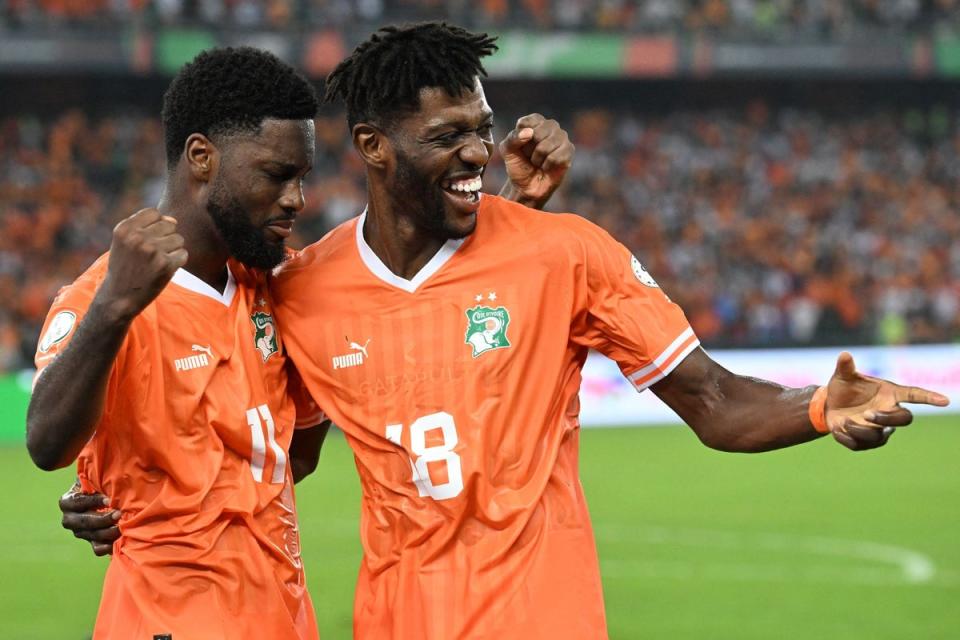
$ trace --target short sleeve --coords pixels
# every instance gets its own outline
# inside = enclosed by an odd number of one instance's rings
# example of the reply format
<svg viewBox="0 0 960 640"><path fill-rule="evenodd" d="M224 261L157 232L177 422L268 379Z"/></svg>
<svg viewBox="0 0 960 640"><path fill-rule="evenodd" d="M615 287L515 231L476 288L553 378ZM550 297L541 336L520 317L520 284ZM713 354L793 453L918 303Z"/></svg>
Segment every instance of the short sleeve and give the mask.
<svg viewBox="0 0 960 640"><path fill-rule="evenodd" d="M326 414L313 399L297 371L292 365L288 364L287 368L288 374L287 390L289 397L293 400L296 410L295 429L303 429L314 427L327 420Z"/></svg>
<svg viewBox="0 0 960 640"><path fill-rule="evenodd" d="M617 362L622 372L639 392L667 376L688 355L699 346L699 342L680 307L671 301L635 256L625 247L596 225L582 219L577 225L577 234L582 254L573 258L579 261L575 286L580 289L575 297L577 306L572 327L572 340L576 343L598 351Z"/></svg>
<svg viewBox="0 0 960 640"><path fill-rule="evenodd" d="M93 299L96 288L94 282L87 278L83 278L61 289L54 300L43 325L34 358L37 373L35 380L43 371L67 346L75 334Z"/></svg>

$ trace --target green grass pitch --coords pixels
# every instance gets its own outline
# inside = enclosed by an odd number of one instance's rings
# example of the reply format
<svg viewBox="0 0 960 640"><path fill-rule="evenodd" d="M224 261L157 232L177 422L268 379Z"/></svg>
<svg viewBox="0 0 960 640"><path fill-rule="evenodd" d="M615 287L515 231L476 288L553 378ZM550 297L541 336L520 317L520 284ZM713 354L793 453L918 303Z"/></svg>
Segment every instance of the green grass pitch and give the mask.
<svg viewBox="0 0 960 640"><path fill-rule="evenodd" d="M804 639L855 640L960 638L960 416L921 417L881 451L853 454L826 440L785 451L752 456L715 453L701 446L688 430L678 428L589 430L582 434L582 475L593 518L601 559L611 639ZM85 543L71 539L59 526L55 498L71 483L71 471L44 474L31 466L21 446L0 449L4 525L0 530L0 638L72 640L90 636L106 560L94 558ZM298 488L304 556L322 635L325 640L350 638L352 593L359 559L357 535L358 481L343 437L330 437L317 473Z"/></svg>

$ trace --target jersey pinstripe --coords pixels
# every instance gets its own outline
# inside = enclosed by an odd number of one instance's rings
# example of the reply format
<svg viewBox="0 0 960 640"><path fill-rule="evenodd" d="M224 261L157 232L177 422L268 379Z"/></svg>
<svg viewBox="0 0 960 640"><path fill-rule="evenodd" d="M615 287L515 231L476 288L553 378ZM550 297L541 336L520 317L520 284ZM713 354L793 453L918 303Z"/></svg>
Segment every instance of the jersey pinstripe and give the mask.
<svg viewBox="0 0 960 640"><path fill-rule="evenodd" d="M305 587L288 453L296 416L294 397L303 396L288 388L284 348L273 318L272 302L263 277L232 263L230 281L222 295L182 269L154 302L133 320L110 375L103 417L78 459L78 475L85 490L104 492L121 511L120 532L105 580L94 637L98 639L145 637L166 633L183 640L269 637L309 639L317 636L312 605ZM106 254L73 284L61 290L50 311L36 357L39 374L68 346L106 273L108 258Z"/></svg>
<svg viewBox="0 0 960 640"><path fill-rule="evenodd" d="M699 344L679 308L670 301L623 246L579 216L543 214L496 197L483 196L476 232L464 241L448 241L416 277L408 281L389 272L362 238L363 217L349 221L284 265L271 284L287 348L313 398L345 433L355 455L363 492L361 534L364 553L355 600L355 638L516 638L585 639L606 637L602 593L593 535L578 474L580 370L590 348L616 359L625 375L641 390L665 375Z"/></svg>

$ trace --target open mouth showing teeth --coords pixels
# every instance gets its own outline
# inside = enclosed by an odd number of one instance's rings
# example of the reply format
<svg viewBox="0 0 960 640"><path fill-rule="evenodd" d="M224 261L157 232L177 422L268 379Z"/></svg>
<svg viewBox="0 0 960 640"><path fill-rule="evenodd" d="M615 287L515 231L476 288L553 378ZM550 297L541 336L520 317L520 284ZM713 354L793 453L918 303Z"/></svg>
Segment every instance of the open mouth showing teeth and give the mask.
<svg viewBox="0 0 960 640"><path fill-rule="evenodd" d="M482 178L478 176L477 177L453 181L445 181L443 184L443 189L453 196L465 199L469 202L474 203L478 201L481 188L482 188Z"/></svg>

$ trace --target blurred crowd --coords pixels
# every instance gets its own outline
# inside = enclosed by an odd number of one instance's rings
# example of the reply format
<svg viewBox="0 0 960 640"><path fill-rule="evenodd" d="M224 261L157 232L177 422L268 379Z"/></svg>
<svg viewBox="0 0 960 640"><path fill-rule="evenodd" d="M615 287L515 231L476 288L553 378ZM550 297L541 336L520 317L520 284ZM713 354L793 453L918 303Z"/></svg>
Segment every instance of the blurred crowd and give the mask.
<svg viewBox="0 0 960 640"><path fill-rule="evenodd" d="M829 116L810 110L770 110L763 102L735 112L715 110L680 112L656 119L599 110L579 113L569 120L577 145L577 158L558 207L584 213L628 245L687 314L704 343L719 346L899 343L952 341L960 336L960 218L960 125L947 110L863 113Z"/></svg>
<svg viewBox="0 0 960 640"><path fill-rule="evenodd" d="M733 36L837 38L878 29L922 29L960 26L960 0L0 0L0 26L12 27L111 26L122 24L217 27L278 30L356 26L370 28L391 22L444 18L472 28L587 29L636 32L705 31Z"/></svg>
<svg viewBox="0 0 960 640"><path fill-rule="evenodd" d="M960 335L960 158L960 123L946 110L827 116L816 110L773 109L759 102L737 110L703 110L652 116L598 109L557 115L578 146L574 165L550 209L579 212L597 222L630 247L673 299L683 306L703 342L709 346L770 346L953 341ZM49 122L26 116L0 121L0 372L29 366L43 319L57 288L71 281L109 246L113 224L142 207L156 204L163 184L162 134L156 118L130 115L93 119L72 110ZM318 118L316 164L305 191L308 206L298 222L293 246L305 245L336 224L361 212L365 202L363 171L349 140L342 115ZM487 190L500 186L504 168L495 160L484 181ZM513 125L497 123L501 135Z"/></svg>

